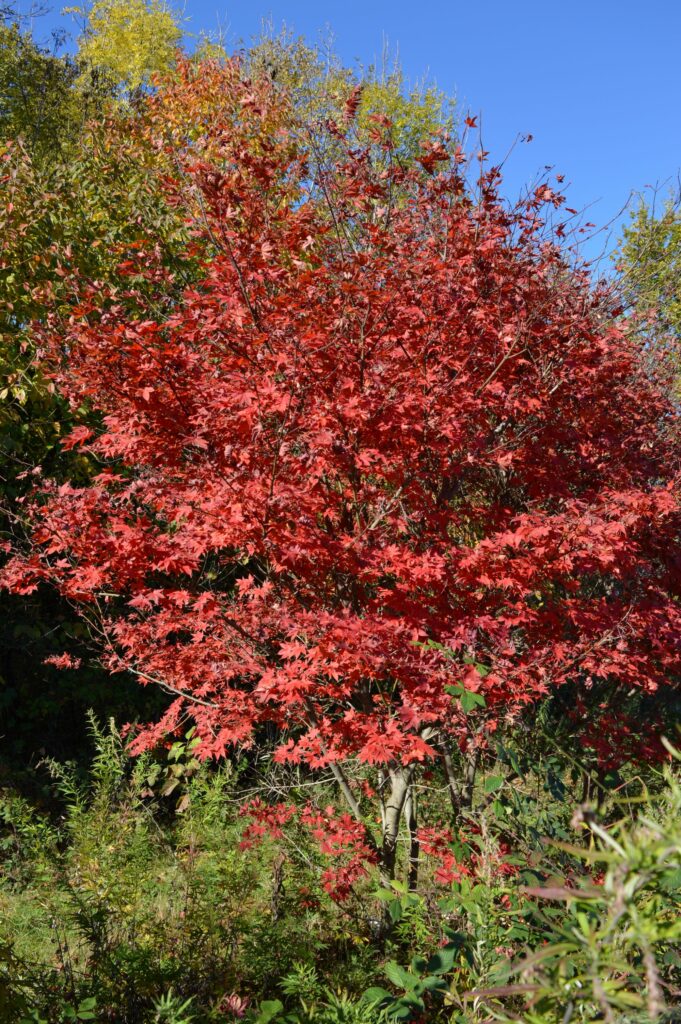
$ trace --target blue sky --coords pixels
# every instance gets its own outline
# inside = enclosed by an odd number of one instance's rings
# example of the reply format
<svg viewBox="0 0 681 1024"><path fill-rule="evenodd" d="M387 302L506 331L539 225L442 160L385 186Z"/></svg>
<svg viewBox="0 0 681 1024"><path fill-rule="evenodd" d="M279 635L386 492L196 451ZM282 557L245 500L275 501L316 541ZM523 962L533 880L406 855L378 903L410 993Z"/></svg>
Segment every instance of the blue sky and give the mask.
<svg viewBox="0 0 681 1024"><path fill-rule="evenodd" d="M681 164L681 0L569 0L559 3L548 0L490 0L486 2L415 0L324 0L245 0L226 4L221 0L184 0L189 31L212 30L221 24L229 42L248 42L266 17L314 40L329 27L333 32L338 53L347 64L359 61L366 64L380 56L385 43L398 52L407 77L414 81L427 73L443 91L457 96L460 109L480 115L484 145L495 162L504 156L518 134L532 134L533 142L517 146L505 167L506 190L513 195L548 164L566 176L569 206L589 209L589 219L602 226L616 216L632 192L649 185L662 187L663 192L675 184ZM594 258L607 242L605 233L588 244L588 254Z"/></svg>

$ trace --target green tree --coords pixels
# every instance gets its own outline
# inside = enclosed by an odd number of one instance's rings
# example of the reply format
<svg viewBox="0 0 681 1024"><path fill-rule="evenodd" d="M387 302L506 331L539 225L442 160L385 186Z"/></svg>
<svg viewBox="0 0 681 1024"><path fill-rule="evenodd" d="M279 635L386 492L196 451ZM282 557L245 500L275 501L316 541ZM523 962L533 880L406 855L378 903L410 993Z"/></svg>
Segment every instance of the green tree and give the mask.
<svg viewBox="0 0 681 1024"><path fill-rule="evenodd" d="M83 124L84 114L83 103L77 100L73 87L78 71L76 64L68 57L55 55L37 45L30 35L22 31L16 23L0 25L0 138L21 140L34 161L41 164L52 162L64 154L65 148Z"/></svg>
<svg viewBox="0 0 681 1024"><path fill-rule="evenodd" d="M265 75L271 78L290 96L293 127L314 137L319 159L329 159L334 148L333 123L344 119L348 102L354 93L357 97L357 115L358 141L371 146L376 127L375 116L387 118L391 123L390 129L395 155L407 162L415 157L422 142L440 128L452 131L454 127L454 102L430 82L408 83L398 62L385 54L380 64L352 69L343 64L329 39L314 46L284 29L277 34L267 25L262 34L245 53L247 70L254 75Z"/></svg>
<svg viewBox="0 0 681 1024"><path fill-rule="evenodd" d="M642 201L632 215L631 222L624 230L618 261L618 267L626 296L635 313L642 318L643 329L649 333L653 343L651 348L656 357L671 366L675 376L677 392L681 387L681 214L678 201L670 199L659 216Z"/></svg>
<svg viewBox="0 0 681 1024"><path fill-rule="evenodd" d="M0 537L21 536L21 501L41 470L62 480L81 481L92 471L88 461L64 451L60 440L75 422L87 416L86 409L69 409L35 366L35 344L41 330L62 316L65 304L79 290L81 277L93 275L102 285L118 284L122 300L133 309L142 293L171 301L171 295L191 278L191 270L174 259L174 239L182 229L177 217L161 199L157 181L158 160L143 138L143 118L129 107L104 116L52 159L34 159L23 141L8 139L0 148ZM16 767L42 749L70 757L78 749L84 709L95 706L105 716L116 711L122 718L135 717L136 691L124 684L114 692L102 684L97 670L58 674L42 661L58 645L77 654L85 637L83 628L67 605L42 592L25 598L0 597L0 711L3 752Z"/></svg>

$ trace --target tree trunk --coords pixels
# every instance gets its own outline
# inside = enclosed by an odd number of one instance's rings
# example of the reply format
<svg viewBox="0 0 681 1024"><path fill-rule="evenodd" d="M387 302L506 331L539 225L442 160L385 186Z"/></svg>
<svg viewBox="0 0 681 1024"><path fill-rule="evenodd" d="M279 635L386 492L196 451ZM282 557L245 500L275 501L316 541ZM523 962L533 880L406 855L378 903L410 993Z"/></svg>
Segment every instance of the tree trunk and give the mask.
<svg viewBox="0 0 681 1024"><path fill-rule="evenodd" d="M464 785L462 795L463 798L462 803L462 809L472 809L474 786L480 758L480 752L477 747L472 750L469 750L466 756L466 769Z"/></svg>
<svg viewBox="0 0 681 1024"><path fill-rule="evenodd" d="M413 778L414 768L405 768L395 769L389 772L391 786L390 793L385 805L385 816L382 839L381 858L381 871L384 882L388 883L394 879L396 862L397 846L400 822L409 793Z"/></svg>
<svg viewBox="0 0 681 1024"><path fill-rule="evenodd" d="M480 755L479 749L475 748L468 751L464 759L465 770L463 779L459 785L450 751L444 741L441 746L443 762L450 800L455 819L457 819L463 810L469 810L472 806L475 781L479 763Z"/></svg>
<svg viewBox="0 0 681 1024"><path fill-rule="evenodd" d="M404 812L409 834L409 857L408 886L410 891L416 891L418 884L419 862L420 846L418 832L416 794L412 782L407 795Z"/></svg>

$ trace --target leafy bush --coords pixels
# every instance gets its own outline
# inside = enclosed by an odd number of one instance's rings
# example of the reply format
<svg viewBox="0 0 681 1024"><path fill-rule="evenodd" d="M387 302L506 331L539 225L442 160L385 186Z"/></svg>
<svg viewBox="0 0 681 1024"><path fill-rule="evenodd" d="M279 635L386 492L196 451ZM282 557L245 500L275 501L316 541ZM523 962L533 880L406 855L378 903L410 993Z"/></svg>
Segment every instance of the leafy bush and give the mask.
<svg viewBox="0 0 681 1024"><path fill-rule="evenodd" d="M398 994L372 989L367 993L393 1019L414 1019L414 1013L428 1008L427 1020L466 1024L493 1020L548 1024L559 1022L602 1020L615 1024L677 1020L681 984L681 918L681 783L671 767L662 772L663 785L653 796L646 790L637 798L610 801L608 821L587 804L572 810L572 842L543 837L544 850L524 848L513 859L520 868L505 878L476 881L463 877L438 904L446 940L430 961L416 955L407 969L390 960L384 974ZM494 855L494 823L476 844L480 857ZM423 902L422 898L396 888L400 906ZM563 832L561 806L554 810L556 831Z"/></svg>
<svg viewBox="0 0 681 1024"><path fill-rule="evenodd" d="M318 872L305 866L306 850L283 865L278 850L264 842L254 851L239 848L243 826L233 794L238 770L210 771L193 763L190 743L161 762L148 756L131 763L116 729L102 732L93 720L91 727L96 749L89 775L83 779L73 767L48 763L54 793L64 810L57 821L14 793L5 791L0 802L3 867L0 877L0 1018L14 1021L33 1012L53 1024L74 1012L89 1012L87 1000L94 997L101 1019L126 1022L171 1020L171 1007L190 1007L196 1020L231 1019L219 1008L225 999L263 997L296 962L313 963L325 935L327 948L343 933L328 920L330 904L319 887ZM149 785L168 789L168 770L179 767L180 795L160 796ZM307 908L300 892L314 894ZM185 809L173 814L171 800Z"/></svg>

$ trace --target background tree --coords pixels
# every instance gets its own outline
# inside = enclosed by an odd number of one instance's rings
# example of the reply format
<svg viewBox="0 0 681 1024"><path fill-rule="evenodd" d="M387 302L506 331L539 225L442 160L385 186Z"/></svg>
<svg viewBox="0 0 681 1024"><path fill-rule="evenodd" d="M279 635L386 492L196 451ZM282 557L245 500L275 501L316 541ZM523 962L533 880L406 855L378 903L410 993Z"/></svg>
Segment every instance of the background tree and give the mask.
<svg viewBox="0 0 681 1024"><path fill-rule="evenodd" d="M83 105L78 103L73 87L77 72L76 64L69 58L50 53L39 47L30 35L22 31L16 23L7 23L0 26L0 135L3 139L20 138L34 161L39 164L54 160L71 141L77 128L83 125Z"/></svg>
<svg viewBox="0 0 681 1024"><path fill-rule="evenodd" d="M35 467L60 480L84 481L93 470L88 458L64 451L60 440L76 423L89 421L88 402L70 407L39 370L32 331L36 323L58 323L78 297L80 273L121 288L120 300L132 312L140 309L141 294L150 294L142 266L136 275L137 261L145 248L158 249L165 264L165 296L159 296L158 280L151 293L161 301L170 302L172 293L192 279L192 267L175 258L175 240L183 232L176 216L163 201L155 175L155 155L145 148L140 128L125 115L112 115L67 162L50 167L36 166L20 143L8 143L3 154L4 192L0 216L3 231L0 246L0 371L2 378L0 421L1 504L3 536L21 536L20 510L23 497L32 487ZM134 692L124 686L115 698L92 671L61 677L43 663L57 634L76 653L86 638L67 607L43 592L26 602L3 595L0 635L4 747L8 761L16 764L29 760L31 751L45 749L65 757L78 746L86 707L93 706L105 715L119 708L119 714L136 716Z"/></svg>
<svg viewBox="0 0 681 1024"><path fill-rule="evenodd" d="M162 248L171 273L182 271L173 261L172 236L182 229L162 198L155 171L157 160L144 142L143 122L132 109L112 106L113 91L91 76L86 87L79 62L44 52L16 23L2 29L0 60L3 89L3 140L1 149L0 336L0 511L4 538L21 532L17 514L36 465L59 479L80 480L90 471L86 460L63 453L59 436L87 414L87 407L69 408L37 368L31 325L58 318L77 295L77 274L122 283L131 310L144 278L133 279L123 265L145 245ZM65 646L78 650L85 637L66 605L43 592L26 601L2 595L0 702L6 766L28 764L34 752L47 750L65 757L78 747L86 707L97 707L103 715L124 707L135 716L133 691L123 689L113 703L92 670L62 678L42 662L50 652L50 637L62 636Z"/></svg>
<svg viewBox="0 0 681 1024"><path fill-rule="evenodd" d="M290 103L289 130L308 136L304 144L309 148L311 134L321 158L331 158L335 136L328 129L336 122L343 123L345 104L356 93L356 138L362 145L371 145L374 140L372 118L377 115L390 119L394 153L406 163L413 161L423 142L439 129L454 131L454 100L445 96L433 83L407 84L398 61L385 52L380 66L350 68L343 64L334 50L332 38L315 46L285 30L277 33L268 25L261 36L244 52L245 72L255 77L264 75L287 94ZM373 158L381 157L377 149Z"/></svg>
<svg viewBox="0 0 681 1024"><path fill-rule="evenodd" d="M660 216L642 201L632 216L630 225L625 229L617 260L625 295L634 311L642 318L642 328L651 339L655 356L675 368L677 391L679 387L681 360L681 220L677 202L670 198Z"/></svg>
<svg viewBox="0 0 681 1024"><path fill-rule="evenodd" d="M81 16L84 22L83 29L78 41L78 61L81 67L82 83L87 88L93 75L100 75L117 88L133 94L149 84L153 75L166 72L173 66L177 49L180 44L182 35L178 17L160 0L97 0L91 6L66 8L65 12Z"/></svg>

